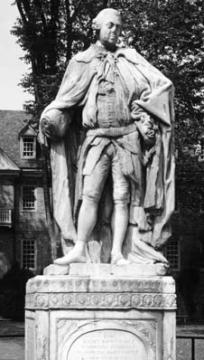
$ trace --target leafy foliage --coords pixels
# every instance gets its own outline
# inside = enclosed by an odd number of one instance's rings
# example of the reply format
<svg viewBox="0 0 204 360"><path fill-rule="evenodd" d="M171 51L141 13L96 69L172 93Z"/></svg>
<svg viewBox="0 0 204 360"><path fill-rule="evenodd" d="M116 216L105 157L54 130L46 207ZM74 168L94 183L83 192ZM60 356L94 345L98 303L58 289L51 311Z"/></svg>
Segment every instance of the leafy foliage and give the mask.
<svg viewBox="0 0 204 360"><path fill-rule="evenodd" d="M204 131L203 123L204 117L204 60L204 4L202 0L170 0L153 2L143 0L135 2L128 2L130 5L128 12L125 13L127 22L126 33L132 46L138 50L146 58L171 79L175 87L175 137L177 161L177 200L180 205L180 210L191 212L195 217L202 207L203 195L201 192L203 187L203 163L198 161L198 157L204 149L204 144L202 139L202 135ZM123 1L123 7L124 11L127 2ZM196 150L201 146L200 152ZM202 188L198 191L198 185Z"/></svg>
<svg viewBox="0 0 204 360"><path fill-rule="evenodd" d="M119 0L112 1L74 0L16 0L15 3L19 10L20 17L13 29L13 34L17 36L19 44L25 52L24 60L31 65L31 72L23 77L21 84L28 92L33 93L35 98L34 102L26 105L26 109L34 115L34 119L37 120L42 109L54 98L62 78L66 65L73 54L88 47L94 36L91 27L91 21L102 8L109 6L119 9L124 19L124 26L121 41L135 48L173 81L176 90L175 95L175 124L177 163L177 175L180 180L184 173L191 185L193 180L189 178L189 174L194 170L200 173L202 167L195 156L189 156L196 154L195 149L203 132L204 96L204 24L203 20L204 12L204 2L200 0ZM194 191L189 190L189 196L193 196ZM180 195L185 197L185 193L181 191Z"/></svg>
<svg viewBox="0 0 204 360"><path fill-rule="evenodd" d="M17 36L19 44L25 52L24 61L32 66L29 74L25 75L21 83L25 90L34 95L34 102L26 103L26 108L37 119L42 110L55 96L63 75L67 63L74 53L89 46L92 35L91 21L101 7L106 6L106 1L99 2L93 6L94 1L45 0L16 0L15 3L18 8L20 16L12 30L12 33Z"/></svg>

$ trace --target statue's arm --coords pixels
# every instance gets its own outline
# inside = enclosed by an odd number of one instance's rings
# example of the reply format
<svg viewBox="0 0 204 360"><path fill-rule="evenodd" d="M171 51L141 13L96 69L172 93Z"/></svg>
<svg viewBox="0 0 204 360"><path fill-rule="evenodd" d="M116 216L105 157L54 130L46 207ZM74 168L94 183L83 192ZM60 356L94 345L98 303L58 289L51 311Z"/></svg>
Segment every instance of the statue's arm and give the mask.
<svg viewBox="0 0 204 360"><path fill-rule="evenodd" d="M84 87L84 81L82 85L83 64L81 65L73 58L70 62L66 70L61 84L55 100L50 103L45 109L42 114L40 120L39 135L39 139L40 143L45 144L47 138L53 141L58 141L64 137L71 121L73 111L73 107L79 103L83 97L85 92Z"/></svg>
<svg viewBox="0 0 204 360"><path fill-rule="evenodd" d="M138 88L134 90L137 95L133 100L138 106L142 110L146 111L151 116L155 117L164 124L171 127L171 123L173 120L173 107L174 87L170 79L163 75L158 69L153 66L139 54L135 50L131 49L131 51L128 56L132 58L132 62L134 62L134 66L132 66L132 71L135 81L137 87Z"/></svg>

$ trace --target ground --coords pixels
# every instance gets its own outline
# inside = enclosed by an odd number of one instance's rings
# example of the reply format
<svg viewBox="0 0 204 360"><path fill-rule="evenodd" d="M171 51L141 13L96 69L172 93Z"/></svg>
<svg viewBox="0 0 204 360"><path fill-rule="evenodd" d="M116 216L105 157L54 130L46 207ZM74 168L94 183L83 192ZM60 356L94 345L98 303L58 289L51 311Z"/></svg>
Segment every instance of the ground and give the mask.
<svg viewBox="0 0 204 360"><path fill-rule="evenodd" d="M0 355L0 360L24 360L24 337L7 337L3 338L0 338L0 350L1 348Z"/></svg>

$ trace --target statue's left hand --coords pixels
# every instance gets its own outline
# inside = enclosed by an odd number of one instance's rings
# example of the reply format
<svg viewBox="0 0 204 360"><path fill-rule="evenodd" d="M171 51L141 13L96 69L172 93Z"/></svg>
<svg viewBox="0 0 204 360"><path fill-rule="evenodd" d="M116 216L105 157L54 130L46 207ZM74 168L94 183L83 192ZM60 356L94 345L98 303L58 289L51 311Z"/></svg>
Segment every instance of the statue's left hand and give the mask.
<svg viewBox="0 0 204 360"><path fill-rule="evenodd" d="M153 146L155 142L156 134L154 121L150 115L146 113L142 113L137 121L135 122L140 133L146 145L151 146Z"/></svg>

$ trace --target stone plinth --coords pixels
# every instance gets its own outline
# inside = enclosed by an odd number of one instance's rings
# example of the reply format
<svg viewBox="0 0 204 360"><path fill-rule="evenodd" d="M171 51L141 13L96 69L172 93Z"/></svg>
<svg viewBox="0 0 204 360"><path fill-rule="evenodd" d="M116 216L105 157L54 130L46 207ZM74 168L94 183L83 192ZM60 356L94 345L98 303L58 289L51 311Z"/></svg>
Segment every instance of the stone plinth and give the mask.
<svg viewBox="0 0 204 360"><path fill-rule="evenodd" d="M114 273L101 276L99 269L90 275L74 275L77 271L76 265L70 270L73 274L65 275L43 275L30 279L27 285L26 304L26 360L154 360L175 360L175 313L176 305L174 280L167 276L131 276L130 274L120 275Z"/></svg>
<svg viewBox="0 0 204 360"><path fill-rule="evenodd" d="M168 265L163 263L152 264L150 263L145 264L141 263L136 263L120 266L110 264L86 263L74 263L76 264L64 265L65 266L52 264L48 266L44 269L44 275L69 275L84 276L99 277L114 276L118 277L122 276L123 278L127 277L131 277L135 278L135 276L144 277L160 275L165 275L168 269Z"/></svg>

